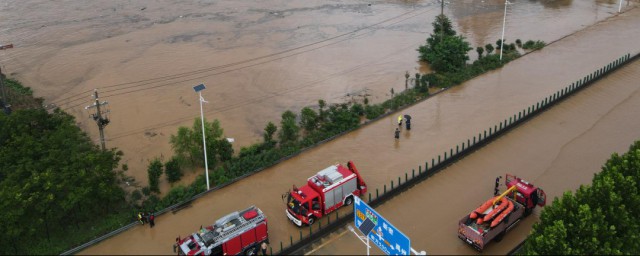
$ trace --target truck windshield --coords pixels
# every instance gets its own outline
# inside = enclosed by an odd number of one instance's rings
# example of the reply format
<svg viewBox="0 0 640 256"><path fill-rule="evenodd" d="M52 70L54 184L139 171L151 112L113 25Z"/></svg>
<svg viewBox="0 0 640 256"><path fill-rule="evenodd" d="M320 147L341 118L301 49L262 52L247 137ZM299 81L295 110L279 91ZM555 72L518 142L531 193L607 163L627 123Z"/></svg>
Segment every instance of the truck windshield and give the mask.
<svg viewBox="0 0 640 256"><path fill-rule="evenodd" d="M308 209L305 208L307 207L301 206L301 203L290 194L289 193L287 202L287 207L293 211L294 213L299 214L305 215L306 214Z"/></svg>

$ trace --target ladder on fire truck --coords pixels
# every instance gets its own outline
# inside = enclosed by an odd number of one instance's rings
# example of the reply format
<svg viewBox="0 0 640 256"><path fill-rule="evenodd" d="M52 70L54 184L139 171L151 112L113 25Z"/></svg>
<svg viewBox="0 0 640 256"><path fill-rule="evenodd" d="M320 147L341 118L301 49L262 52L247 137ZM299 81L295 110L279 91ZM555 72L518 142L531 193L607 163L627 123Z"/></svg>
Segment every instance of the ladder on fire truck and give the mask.
<svg viewBox="0 0 640 256"><path fill-rule="evenodd" d="M258 224L265 220L265 217L261 210L254 206L241 212L234 212L223 217L216 221L213 228L212 233L218 233L213 238L213 244L221 243L227 240L227 238L234 237L241 233L253 228Z"/></svg>

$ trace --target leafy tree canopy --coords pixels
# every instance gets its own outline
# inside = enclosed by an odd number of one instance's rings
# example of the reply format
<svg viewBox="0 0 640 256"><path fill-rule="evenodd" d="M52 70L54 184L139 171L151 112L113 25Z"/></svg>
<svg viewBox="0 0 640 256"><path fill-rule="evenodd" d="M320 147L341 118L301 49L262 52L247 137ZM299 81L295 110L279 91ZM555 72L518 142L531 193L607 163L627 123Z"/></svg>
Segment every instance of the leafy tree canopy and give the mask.
<svg viewBox="0 0 640 256"><path fill-rule="evenodd" d="M450 21L445 15L439 15L433 23L433 32L426 41L426 44L421 46L417 49L419 53L419 60L428 62L431 66L432 69L438 72L454 72L463 68L469 58L467 53L472 49L464 37L456 35L455 29L454 31Z"/></svg>
<svg viewBox="0 0 640 256"><path fill-rule="evenodd" d="M28 252L27 240L31 244L51 239L52 235L76 223L81 223L109 213L124 200L124 192L117 184L115 170L122 154L113 150L101 151L76 125L73 117L59 110L51 114L42 109L15 110L11 115L0 114L0 200L2 227L0 234L0 243L7 246L0 246L0 254Z"/></svg>
<svg viewBox="0 0 640 256"><path fill-rule="evenodd" d="M636 141L630 148L628 152L621 156L615 153L611 157L602 168L602 171L594 176L591 186L581 186L574 194L566 191L561 199L555 198L552 204L544 208L541 215L541 222L534 224L532 233L525 243L521 253L526 255L539 254L607 255L614 254L637 254L640 250L640 223L636 220L640 213L640 141Z"/></svg>

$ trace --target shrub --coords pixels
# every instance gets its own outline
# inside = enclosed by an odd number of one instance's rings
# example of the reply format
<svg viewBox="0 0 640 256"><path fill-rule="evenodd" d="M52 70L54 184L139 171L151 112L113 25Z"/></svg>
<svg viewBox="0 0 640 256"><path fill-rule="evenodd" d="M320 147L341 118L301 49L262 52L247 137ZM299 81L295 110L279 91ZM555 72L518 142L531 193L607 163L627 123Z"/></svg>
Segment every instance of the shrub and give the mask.
<svg viewBox="0 0 640 256"><path fill-rule="evenodd" d="M476 51L478 54L478 58L482 58L483 52L484 52L484 48L482 47L478 47L477 46Z"/></svg>
<svg viewBox="0 0 640 256"><path fill-rule="evenodd" d="M543 41L539 41L541 40L536 41L528 40L522 47L523 49L527 49L536 50L544 48L545 45L546 47L546 43Z"/></svg>
<svg viewBox="0 0 640 256"><path fill-rule="evenodd" d="M150 163L148 167L148 172L149 186L150 190L155 192L159 192L159 179L163 172L163 165L161 161L157 158L150 162Z"/></svg>
<svg viewBox="0 0 640 256"><path fill-rule="evenodd" d="M138 189L137 189L133 191L131 195L131 199L132 203L134 203L141 199L142 198L142 194L140 190Z"/></svg>
<svg viewBox="0 0 640 256"><path fill-rule="evenodd" d="M183 175L178 158L176 157L172 157L169 161L165 163L165 172L167 180L170 183L178 182Z"/></svg>
<svg viewBox="0 0 640 256"><path fill-rule="evenodd" d="M142 192L145 196L149 196L151 193L151 191L149 187L147 186L146 186L142 188Z"/></svg>
<svg viewBox="0 0 640 256"><path fill-rule="evenodd" d="M378 117L383 114L384 114L385 110L383 106L381 105L366 105L365 108L365 115L367 119L374 119Z"/></svg>
<svg viewBox="0 0 640 256"><path fill-rule="evenodd" d="M494 48L492 44L486 44L485 47L487 54L489 54L493 52L494 50Z"/></svg>

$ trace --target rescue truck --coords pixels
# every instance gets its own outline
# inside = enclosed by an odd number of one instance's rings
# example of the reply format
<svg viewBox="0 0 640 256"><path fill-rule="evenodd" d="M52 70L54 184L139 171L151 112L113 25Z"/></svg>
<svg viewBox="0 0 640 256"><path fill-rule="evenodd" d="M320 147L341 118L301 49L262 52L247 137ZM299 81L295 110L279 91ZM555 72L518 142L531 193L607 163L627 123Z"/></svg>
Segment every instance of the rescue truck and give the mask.
<svg viewBox="0 0 640 256"><path fill-rule="evenodd" d="M354 197L364 195L367 190L366 184L351 160L346 167L340 164L330 166L322 170L307 180L307 184L299 188L293 187L292 191L285 193L287 207L285 211L288 218L298 226L307 225L311 225L318 219L344 205L350 205L354 202Z"/></svg>
<svg viewBox="0 0 640 256"><path fill-rule="evenodd" d="M505 234L524 218L530 215L536 206L544 206L546 202L546 196L543 190L524 180L512 175L506 174L505 183L507 190L500 195L491 198L463 218L459 222L458 237L462 240L481 252L489 242L493 241L500 242L503 238Z"/></svg>
<svg viewBox="0 0 640 256"><path fill-rule="evenodd" d="M247 255L255 255L263 242L268 242L267 219L261 210L254 205L242 211L231 213L217 220L212 226L208 226L195 233L183 239L178 241L178 255L236 255L240 254Z"/></svg>

